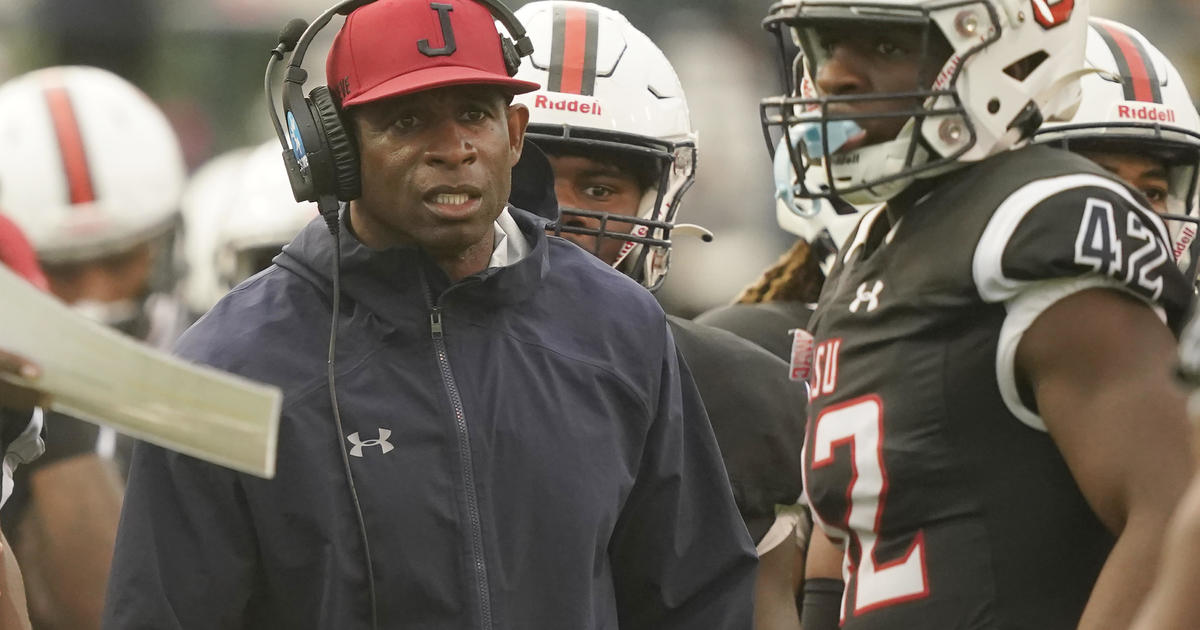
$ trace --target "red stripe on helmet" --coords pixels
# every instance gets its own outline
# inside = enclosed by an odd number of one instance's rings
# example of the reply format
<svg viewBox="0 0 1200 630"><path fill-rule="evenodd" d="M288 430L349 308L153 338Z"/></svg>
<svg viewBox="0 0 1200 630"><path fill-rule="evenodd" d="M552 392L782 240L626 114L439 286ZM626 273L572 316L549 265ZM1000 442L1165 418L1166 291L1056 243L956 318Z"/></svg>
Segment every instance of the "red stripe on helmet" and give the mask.
<svg viewBox="0 0 1200 630"><path fill-rule="evenodd" d="M580 7L571 7L566 10L563 48L563 64L561 88L561 92L566 93L581 94L583 88L587 46L587 9Z"/></svg>
<svg viewBox="0 0 1200 630"><path fill-rule="evenodd" d="M94 201L96 197L82 135L70 96L64 87L55 86L45 88L45 96L58 142L69 192L70 203L74 205Z"/></svg>
<svg viewBox="0 0 1200 630"><path fill-rule="evenodd" d="M4 216L0 214L0 262L37 287L45 291L49 291L49 283L38 263L34 250L16 225Z"/></svg>
<svg viewBox="0 0 1200 630"><path fill-rule="evenodd" d="M1104 27L1113 41L1118 47L1125 58L1129 71L1129 76L1136 101L1155 102L1155 97L1152 80L1157 80L1149 66L1153 62L1142 55L1140 48L1126 32L1120 29Z"/></svg>

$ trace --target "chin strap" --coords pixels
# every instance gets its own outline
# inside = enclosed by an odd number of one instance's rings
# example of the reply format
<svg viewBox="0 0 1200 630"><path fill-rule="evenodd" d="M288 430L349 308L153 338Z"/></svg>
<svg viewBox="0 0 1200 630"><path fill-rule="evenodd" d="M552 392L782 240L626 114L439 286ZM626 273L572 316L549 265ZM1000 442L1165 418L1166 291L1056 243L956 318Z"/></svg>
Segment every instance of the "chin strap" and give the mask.
<svg viewBox="0 0 1200 630"><path fill-rule="evenodd" d="M1033 102L1044 112L1050 103L1060 91L1069 85L1078 81L1084 77L1093 74L1106 74L1101 69L1088 67L1075 70L1070 72L1053 82L1034 97ZM1082 99L1071 106L1067 111L1046 117L1046 122L1068 122L1074 118Z"/></svg>

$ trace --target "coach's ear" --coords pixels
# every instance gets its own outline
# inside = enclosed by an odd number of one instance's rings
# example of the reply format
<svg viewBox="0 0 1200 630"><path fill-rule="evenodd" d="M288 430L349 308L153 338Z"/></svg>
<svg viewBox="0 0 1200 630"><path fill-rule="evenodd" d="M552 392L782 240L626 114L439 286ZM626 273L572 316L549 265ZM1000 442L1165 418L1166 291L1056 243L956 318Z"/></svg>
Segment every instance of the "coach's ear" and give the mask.
<svg viewBox="0 0 1200 630"><path fill-rule="evenodd" d="M510 144L510 167L514 167L520 159L524 144L526 130L530 116L528 108L521 103L507 105L507 119Z"/></svg>

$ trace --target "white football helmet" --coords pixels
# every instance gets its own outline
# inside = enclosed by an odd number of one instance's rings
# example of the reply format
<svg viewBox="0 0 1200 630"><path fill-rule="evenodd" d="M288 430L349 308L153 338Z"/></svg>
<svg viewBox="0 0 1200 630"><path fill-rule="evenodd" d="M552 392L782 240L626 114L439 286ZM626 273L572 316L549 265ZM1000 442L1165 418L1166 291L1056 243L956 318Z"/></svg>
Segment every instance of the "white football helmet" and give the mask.
<svg viewBox="0 0 1200 630"><path fill-rule="evenodd" d="M316 203L297 203L294 199L286 172L279 168L279 142L272 140L258 146L247 157L242 167L237 202L229 206L218 225L215 242L215 261L216 277L223 293L229 291L243 281L270 266L274 257L309 223L319 215Z"/></svg>
<svg viewBox="0 0 1200 630"><path fill-rule="evenodd" d="M697 135L692 126L684 92L675 71L661 50L619 12L592 3L565 1L537 1L525 5L515 12L534 43L534 52L515 77L540 84L544 89L515 97L532 112L526 136L551 152L563 145L581 151L596 150L621 152L657 163L655 181L642 200L637 218L562 207L562 215L589 217L601 220L600 230L566 225L560 219L558 231L626 241L615 266L652 290L660 286L668 270L672 232L698 232L708 240L712 237L700 228L675 224L681 198L694 181L698 154ZM608 230L607 225L630 228Z"/></svg>
<svg viewBox="0 0 1200 630"><path fill-rule="evenodd" d="M241 282L270 265L273 256L318 214L315 203L295 203L285 171L278 168L279 144L274 140L255 147L244 147L216 157L200 169L193 178L184 197L185 234L189 273L185 293L190 309L198 313L206 312L223 296Z"/></svg>
<svg viewBox="0 0 1200 630"><path fill-rule="evenodd" d="M785 129L800 133L809 141L786 145L798 182L826 181L827 189L804 187L801 196L824 197L839 196L851 203L866 204L889 200L920 177L931 177L1011 148L1028 139L1044 120L1069 118L1078 103L1088 0L784 0L772 6L763 26L777 36L785 68L786 95L764 99L761 105L762 124L771 152ZM914 27L922 33L925 51L942 44L952 51L947 59L928 59L930 69L939 68L929 85L913 85L910 90L864 94L822 95L817 92L814 73L827 56L817 35L821 28L828 26ZM837 152L853 122L898 117L908 120L895 139ZM882 105L921 101L910 109L877 114L836 112L844 104L864 101ZM789 39L802 48L804 54L792 55ZM818 179L807 171L822 171Z"/></svg>
<svg viewBox="0 0 1200 630"><path fill-rule="evenodd" d="M183 296L188 307L193 313L202 314L211 308L226 292L217 278L215 259L217 232L224 215L237 203L240 174L252 147L242 147L215 157L204 164L190 178L183 194L181 204L183 219L183 251L186 262L187 274L183 284Z"/></svg>
<svg viewBox="0 0 1200 630"><path fill-rule="evenodd" d="M137 88L109 71L89 67L73 66L43 69L22 75L0 86L0 134L5 150L0 152L0 205L28 236L44 264L81 262L119 253L171 231L177 224L180 197L186 173L178 138L160 109Z"/></svg>
<svg viewBox="0 0 1200 630"><path fill-rule="evenodd" d="M1177 262L1195 279L1198 256L1197 222L1200 218L1198 191L1200 180L1200 115L1179 72L1166 56L1139 32L1123 24L1099 18L1091 18L1087 37L1086 66L1093 71L1082 79L1083 100L1074 117L1065 123L1047 123L1037 133L1034 141L1055 144L1068 149L1111 151L1161 157L1168 167L1168 220Z"/></svg>

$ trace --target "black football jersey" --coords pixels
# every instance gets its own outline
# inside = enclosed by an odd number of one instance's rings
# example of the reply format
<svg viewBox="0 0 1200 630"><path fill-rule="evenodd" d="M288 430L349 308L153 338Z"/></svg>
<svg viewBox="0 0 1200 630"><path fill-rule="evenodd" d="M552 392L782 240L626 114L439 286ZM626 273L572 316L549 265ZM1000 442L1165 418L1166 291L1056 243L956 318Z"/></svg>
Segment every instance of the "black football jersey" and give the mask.
<svg viewBox="0 0 1200 630"><path fill-rule="evenodd" d="M795 329L807 329L813 306L802 302L766 302L750 304L737 303L712 309L696 317L697 322L729 331L760 346L785 361L792 362L793 338L791 331Z"/></svg>
<svg viewBox="0 0 1200 630"><path fill-rule="evenodd" d="M695 381L716 436L739 510L755 543L759 543L775 520L775 505L793 505L802 495L801 449L804 433L806 390L804 383L789 380L785 363L761 348L726 331L675 317L668 317L677 346Z"/></svg>
<svg viewBox="0 0 1200 630"><path fill-rule="evenodd" d="M883 210L866 215L831 272L811 324L816 342L804 458L806 490L816 519L828 530L847 539L844 630L926 629L937 630L1063 630L1074 629L1114 540L1088 507L1049 434L1018 418L1005 401L997 350L1010 299L1045 281L1096 276L1162 308L1173 327L1179 324L1190 298L1190 287L1174 263L1165 226L1122 185L1079 156L1040 146L1005 153L941 178L892 225Z"/></svg>

